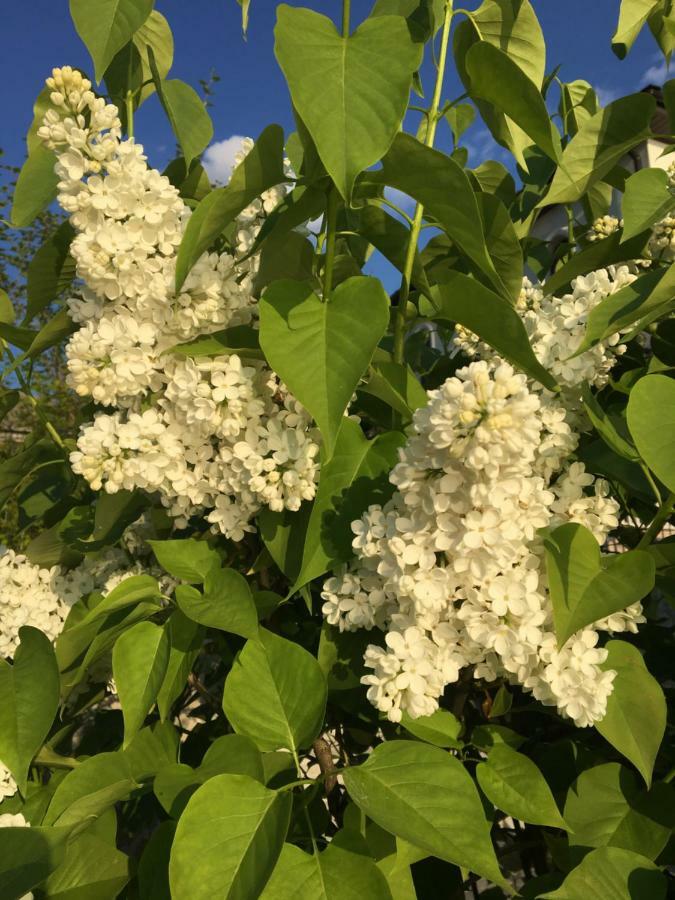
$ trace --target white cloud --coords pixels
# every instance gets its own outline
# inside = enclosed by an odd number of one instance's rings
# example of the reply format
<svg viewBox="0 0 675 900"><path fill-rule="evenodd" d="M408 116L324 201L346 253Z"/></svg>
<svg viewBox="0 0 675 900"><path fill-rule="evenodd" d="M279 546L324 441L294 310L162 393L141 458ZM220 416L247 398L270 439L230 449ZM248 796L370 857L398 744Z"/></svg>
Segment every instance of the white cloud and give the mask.
<svg viewBox="0 0 675 900"><path fill-rule="evenodd" d="M503 159L507 156L507 152L496 142L489 131L483 126L479 124L470 130L464 138L463 143L469 154L469 162L472 167L477 166L489 158L499 160Z"/></svg>
<svg viewBox="0 0 675 900"><path fill-rule="evenodd" d="M212 181L223 183L228 181L234 166L236 154L241 150L244 137L236 134L222 140L211 144L203 154L202 161L204 168Z"/></svg>
<svg viewBox="0 0 675 900"><path fill-rule="evenodd" d="M669 77L669 66L659 53L654 60L654 64L645 71L641 79L641 86L652 84L659 86L663 84Z"/></svg>

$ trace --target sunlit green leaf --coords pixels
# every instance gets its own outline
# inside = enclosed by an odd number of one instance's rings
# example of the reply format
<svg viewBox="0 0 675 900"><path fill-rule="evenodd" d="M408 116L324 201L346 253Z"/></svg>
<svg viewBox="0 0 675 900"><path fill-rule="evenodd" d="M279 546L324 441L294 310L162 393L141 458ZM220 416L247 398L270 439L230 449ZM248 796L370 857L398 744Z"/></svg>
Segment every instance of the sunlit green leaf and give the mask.
<svg viewBox="0 0 675 900"><path fill-rule="evenodd" d="M641 457L658 477L671 491L675 491L675 454L672 450L675 446L675 381L666 375L653 374L640 379L631 390L627 408L628 427Z"/></svg>
<svg viewBox="0 0 675 900"><path fill-rule="evenodd" d="M442 748L457 748L463 746L458 737L463 726L457 717L447 710L440 709L430 715L416 718L412 718L404 712L401 723L407 732L426 742Z"/></svg>
<svg viewBox="0 0 675 900"><path fill-rule="evenodd" d="M656 858L666 845L671 833L675 808L672 785L658 783L648 793L641 786L633 773L616 762L595 766L581 773L568 791L564 813L571 832L569 838L571 846L582 848L608 846L615 846L641 854L652 860Z"/></svg>
<svg viewBox="0 0 675 900"><path fill-rule="evenodd" d="M539 895L544 900L615 900L664 900L666 893L666 880L657 867L643 856L626 850L613 847L603 847L594 850L586 856L582 862L567 875L561 887L557 890Z"/></svg>
<svg viewBox="0 0 675 900"><path fill-rule="evenodd" d="M558 160L561 150L559 134L551 122L544 100L538 87L506 53L486 41L480 41L470 48L465 63L470 78L472 93L489 103L512 120L553 160Z"/></svg>
<svg viewBox="0 0 675 900"><path fill-rule="evenodd" d="M593 623L642 600L654 585L654 564L649 554L641 550L635 550L624 553L603 556L595 536L582 525L570 522L558 527L545 537L547 571L556 633L559 648L576 632Z"/></svg>
<svg viewBox="0 0 675 900"><path fill-rule="evenodd" d="M652 226L667 215L675 206L675 198L669 190L667 173L663 170L654 168L640 170L627 179L622 204L622 211L624 223L622 240L624 241Z"/></svg>
<svg viewBox="0 0 675 900"><path fill-rule="evenodd" d="M120 636L114 645L112 658L113 666L113 673L124 716L125 734L124 742L125 748L142 725L146 716L155 702L165 676L169 658L169 644L167 634L160 626L150 622L140 622Z"/></svg>
<svg viewBox="0 0 675 900"><path fill-rule="evenodd" d="M58 178L54 170L56 161L54 153L39 143L30 153L21 170L14 190L11 214L12 225L18 228L27 226L56 198Z"/></svg>
<svg viewBox="0 0 675 900"><path fill-rule="evenodd" d="M603 719L594 725L605 739L637 767L649 787L654 763L666 727L666 704L663 692L657 680L649 673L639 650L625 641L613 640L607 643L608 657L602 668L617 672L607 704L607 711Z"/></svg>
<svg viewBox="0 0 675 900"><path fill-rule="evenodd" d="M534 355L523 321L514 308L475 279L457 272L451 272L443 283L431 288L438 308L434 310L430 303L421 302L420 308L429 318L440 319L450 322L458 322L489 344L510 362L549 388L554 389L556 385L555 379L543 368Z"/></svg>
<svg viewBox="0 0 675 900"><path fill-rule="evenodd" d="M543 775L534 762L526 756L504 743L499 743L491 748L486 762L480 763L477 767L476 774L480 787L492 803L512 817L529 823L558 828L566 827L550 789Z"/></svg>
<svg viewBox="0 0 675 900"><path fill-rule="evenodd" d="M43 887L45 895L56 900L75 900L78 896L89 900L107 900L118 895L130 878L129 857L114 846L92 833L86 832L77 836L69 842L62 862L50 875L45 882Z"/></svg>
<svg viewBox="0 0 675 900"><path fill-rule="evenodd" d="M301 646L261 628L257 640L249 640L238 655L226 680L223 696L223 708L236 732L251 738L261 750L294 749L306 746L317 736L323 721L326 699L325 678L315 658Z"/></svg>
<svg viewBox="0 0 675 900"><path fill-rule="evenodd" d="M175 900L212 900L216 896L242 900L259 896L274 867L286 837L291 809L291 796L290 792L278 793L243 775L217 775L199 788L190 800L178 823L171 851L170 870L171 897ZM199 861L198 874L195 870L195 860Z"/></svg>
<svg viewBox="0 0 675 900"><path fill-rule="evenodd" d="M89 51L95 66L96 81L100 82L108 66L117 52L128 42L149 16L153 7L153 0L70 0L70 12L77 32Z"/></svg>
<svg viewBox="0 0 675 900"><path fill-rule="evenodd" d="M291 844L285 843L269 883L260 896L262 900L348 900L360 898L371 900L391 900L391 895L384 876L371 858L364 854L353 852L339 844L337 835L324 851L310 854Z"/></svg>
<svg viewBox="0 0 675 900"><path fill-rule="evenodd" d="M289 281L276 282L266 290L260 303L260 343L268 361L294 395L312 415L321 430L327 458L332 454L346 408L360 379L366 370L376 346L389 324L389 302L380 282L373 278L354 277L338 285L327 302L323 302L305 283Z"/></svg>
<svg viewBox="0 0 675 900"><path fill-rule="evenodd" d="M204 580L203 593L188 585L179 585L176 589L176 598L179 606L186 616L203 625L247 637L256 636L258 619L250 587L243 575L233 569L213 566L208 572Z"/></svg>
<svg viewBox="0 0 675 900"><path fill-rule="evenodd" d="M413 41L405 20L397 16L367 18L349 37L341 36L330 19L309 9L295 8L283 4L278 7L275 34L275 53L288 83L293 103L314 141L322 161L345 200L350 200L356 176L383 157L393 141L404 115L413 73L419 67L422 47Z"/></svg>
<svg viewBox="0 0 675 900"><path fill-rule="evenodd" d="M460 103L450 108L445 114L445 118L450 126L455 144L458 144L463 134L471 125L475 118L476 112L474 107L467 103Z"/></svg>
<svg viewBox="0 0 675 900"><path fill-rule="evenodd" d="M631 48L640 32L650 15L659 4L659 0L621 0L618 23L612 41L612 50L622 60Z"/></svg>
<svg viewBox="0 0 675 900"><path fill-rule="evenodd" d="M596 94L591 85L586 81L580 79L564 83L561 92L561 97L559 105L559 113L564 122L566 131L571 135L575 134L584 122L598 111L598 103Z"/></svg>
<svg viewBox="0 0 675 900"><path fill-rule="evenodd" d="M640 256L651 233L646 231L624 242L622 238L622 233L620 230L601 240L593 242L582 250L574 254L552 274L545 279L545 289L547 294L556 294L568 287L574 278L594 270L618 263L629 262Z"/></svg>
<svg viewBox="0 0 675 900"><path fill-rule="evenodd" d="M627 152L647 138L649 131L649 124L655 108L655 99L646 93L638 93L614 101L587 120L566 146L548 191L539 206L573 202L580 199L594 183L602 179Z"/></svg>
<svg viewBox="0 0 675 900"><path fill-rule="evenodd" d="M318 488L306 529L301 568L295 580L295 589L314 579L351 554L351 535L348 530L350 524L369 504L383 500L382 489L387 494L389 472L397 459L397 452L403 441L403 436L395 431L380 435L369 441L355 422L346 419L340 430L333 457L322 466Z"/></svg>
<svg viewBox="0 0 675 900"><path fill-rule="evenodd" d="M0 827L0 900L13 900L30 895L30 891L41 883L53 871L59 866L65 852L70 829L62 828L30 827Z"/></svg>
<svg viewBox="0 0 675 900"><path fill-rule="evenodd" d="M67 222L62 224L38 250L32 258L27 271L27 289L28 301L24 318L27 322L59 296L71 283L75 273L75 262L69 254L70 243L74 235L73 227Z"/></svg>
<svg viewBox="0 0 675 900"><path fill-rule="evenodd" d="M416 742L402 741L389 741L375 748L364 764L344 769L344 781L350 796L363 812L384 829L443 859L481 874L500 884L504 884L490 840L490 825L486 819L477 790L471 777L458 760L439 748Z"/></svg>
<svg viewBox="0 0 675 900"><path fill-rule="evenodd" d="M465 171L449 156L425 146L410 135L399 133L383 161L382 170L373 174L372 179L402 191L424 205L426 212L434 217L459 248L495 287L497 291L509 297L509 293L498 273L487 249L483 222L473 188Z"/></svg>
<svg viewBox="0 0 675 900"><path fill-rule="evenodd" d="M169 657L163 682L157 696L157 706L163 722L169 717L171 707L184 688L193 663L203 644L204 628L189 618L180 609L174 611L164 627L167 632L169 644Z"/></svg>
<svg viewBox="0 0 675 900"><path fill-rule="evenodd" d="M127 797L137 786L132 777L124 754L119 752L102 752L82 762L68 774L58 785L45 817L45 824L56 824L61 826L76 825L88 818L96 818L120 800Z"/></svg>
<svg viewBox="0 0 675 900"><path fill-rule="evenodd" d="M665 268L655 268L638 277L636 281L607 296L589 311L584 337L574 355L578 355L621 329L638 322L645 325L671 308L675 283L675 264Z"/></svg>
<svg viewBox="0 0 675 900"><path fill-rule="evenodd" d="M191 538L160 541L154 540L149 542L159 563L167 572L175 577L192 584L203 582L211 568L220 564L220 558L217 552L211 549L206 541L201 541Z"/></svg>
<svg viewBox="0 0 675 900"><path fill-rule="evenodd" d="M634 461L639 460L639 455L630 437L624 420L605 411L595 395L588 386L584 384L583 391L584 408L591 422L596 430L607 444L614 452L627 459Z"/></svg>
<svg viewBox="0 0 675 900"><path fill-rule="evenodd" d="M21 792L25 794L29 767L51 728L59 703L59 682L58 669L53 649L47 636L37 628L24 626L19 629L19 645L15 651L13 665L4 659L0 659L0 761L13 775Z"/></svg>
<svg viewBox="0 0 675 900"><path fill-rule="evenodd" d="M148 57L154 84L163 107L178 141L188 168L193 159L201 154L213 137L213 124L203 101L192 87L179 79L162 80L156 64L152 48L148 48Z"/></svg>

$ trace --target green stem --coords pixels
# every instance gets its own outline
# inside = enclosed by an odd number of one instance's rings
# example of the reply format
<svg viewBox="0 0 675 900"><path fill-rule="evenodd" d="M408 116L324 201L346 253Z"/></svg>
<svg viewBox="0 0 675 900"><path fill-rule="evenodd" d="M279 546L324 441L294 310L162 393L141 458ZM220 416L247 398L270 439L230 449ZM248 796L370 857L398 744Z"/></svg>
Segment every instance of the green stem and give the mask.
<svg viewBox="0 0 675 900"><path fill-rule="evenodd" d="M642 462L640 465L644 475L656 499L657 504L660 505L662 502L662 498L659 490L654 480L648 467Z"/></svg>
<svg viewBox="0 0 675 900"><path fill-rule="evenodd" d="M335 258L337 215L339 197L335 185L331 184L328 193L327 199L325 239L326 247L323 276L323 302L328 301L332 290L333 271ZM342 0L342 37L348 40L350 32L350 14L351 0Z"/></svg>
<svg viewBox="0 0 675 900"><path fill-rule="evenodd" d="M465 99L469 97L468 92L464 92L455 99L450 101L446 101L442 108L439 112L439 117L441 118L451 109ZM426 110L424 110L424 111L426 115Z"/></svg>
<svg viewBox="0 0 675 900"><path fill-rule="evenodd" d="M335 257L337 216L338 208L338 192L333 184L328 191L326 218L326 251L324 263L323 282L323 300L328 301L332 289L333 272ZM349 38L350 30L350 14L351 0L342 0L342 38Z"/></svg>
<svg viewBox="0 0 675 900"><path fill-rule="evenodd" d="M343 0L342 7L342 36L348 39L350 32L350 12L351 0Z"/></svg>
<svg viewBox="0 0 675 900"><path fill-rule="evenodd" d="M335 257L337 228L338 194L334 184L329 190L327 202L326 249L324 264L323 281L323 300L328 301L332 288L332 282Z"/></svg>
<svg viewBox="0 0 675 900"><path fill-rule="evenodd" d="M658 535L669 518L675 506L675 492L671 492L661 504L653 520L637 545L637 549L641 549L650 545Z"/></svg>
<svg viewBox="0 0 675 900"><path fill-rule="evenodd" d="M458 8L455 12L455 14L465 14L472 23L477 33L480 40L482 40L482 34L479 27L476 22L474 16L473 12L467 9L463 8Z"/></svg>
<svg viewBox="0 0 675 900"><path fill-rule="evenodd" d="M134 137L134 99L132 91L128 90L126 94L125 102L127 125L127 137L130 139Z"/></svg>
<svg viewBox="0 0 675 900"><path fill-rule="evenodd" d="M314 854L318 853L316 838L309 813L306 805L303 804L303 811L310 836ZM302 772L298 755L296 750L291 746L291 750L296 768L297 775L299 780L293 785L306 783L306 779L302 778L303 773Z"/></svg>
<svg viewBox="0 0 675 900"><path fill-rule="evenodd" d="M306 785L311 785L316 783L315 779L309 778L302 778L285 784L277 788L277 792L284 792L290 790L292 790L296 787Z"/></svg>
<svg viewBox="0 0 675 900"><path fill-rule="evenodd" d="M34 758L34 764L59 769L75 769L79 764L79 760L74 758L61 756L53 751L45 745Z"/></svg>
<svg viewBox="0 0 675 900"><path fill-rule="evenodd" d="M566 208L568 224L568 241L570 248L569 254L570 258L573 254L573 249L576 242L575 233L574 219L573 206L570 204L565 207Z"/></svg>
<svg viewBox="0 0 675 900"><path fill-rule="evenodd" d="M561 107L562 113L561 117L563 129L563 134L566 135L568 130L567 125L567 121L568 113L563 83L556 75L555 80L559 87L561 96Z"/></svg>
<svg viewBox="0 0 675 900"><path fill-rule="evenodd" d="M403 363L405 339L407 306L410 290L413 269L421 228L424 210L423 204L417 202L407 246L394 327L393 360L398 363ZM452 0L447 0L445 8L435 86L431 104L428 111L425 146L432 148L439 118L439 109L444 77L452 16Z"/></svg>

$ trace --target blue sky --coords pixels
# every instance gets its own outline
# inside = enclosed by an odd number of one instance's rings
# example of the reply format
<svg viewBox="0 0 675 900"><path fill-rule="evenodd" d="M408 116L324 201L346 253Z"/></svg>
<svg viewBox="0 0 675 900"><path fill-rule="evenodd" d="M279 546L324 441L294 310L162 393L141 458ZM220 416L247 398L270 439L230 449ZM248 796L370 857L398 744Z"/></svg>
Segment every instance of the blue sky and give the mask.
<svg viewBox="0 0 675 900"><path fill-rule="evenodd" d="M197 87L200 78L207 78L212 67L220 77L211 111L215 130L213 147L206 153L211 173L224 177L237 142L229 139L240 134L254 137L270 122L279 122L288 134L294 127L286 87L272 52L276 0L252 0L248 40L242 40L239 7L235 0L156 0L155 7L167 17L174 34L176 49L171 77L179 77ZM24 136L32 118L32 104L53 66L69 64L92 72L90 60L70 21L67 0L26 0L20 3L2 3L2 52L0 56L0 81L4 127L0 136L0 146L5 152L3 161L21 165L25 152ZM618 14L619 0L532 0L548 43L547 70L562 62L561 79L585 78L597 89L603 104L638 89L648 82L662 83L666 76L665 65L650 34L642 34L625 60L619 62L611 51L610 40ZM153 96L141 107L136 120L136 139L143 143L152 165L162 169L172 156L175 143L157 98ZM506 158L478 120L463 139L470 152L470 165L476 165L486 158ZM292 0L292 5L305 5L338 19L341 8L340 0ZM374 0L352 0L352 27L367 16ZM443 95L448 99L458 96L463 89L450 64ZM383 260L371 268L392 288L397 278ZM440 127L437 142L443 148L451 148L449 128ZM468 8L478 7L478 0L465 0ZM430 72L423 79L429 93Z"/></svg>
<svg viewBox="0 0 675 900"><path fill-rule="evenodd" d="M216 141L223 141L234 135L257 135L265 125L276 120L290 132L292 123L286 87L273 55L274 0L252 0L248 41L242 40L237 0L156 0L156 7L170 20L177 46L172 74L195 85L214 68L220 76L212 111ZM20 3L3 3L0 72L4 126L0 139L6 161L21 164L24 153L23 136L31 120L32 103L52 65L70 64L90 71L89 57L70 23L67 0L31 0ZM598 89L604 102L638 89L648 80L661 82L666 74L651 35L642 35L625 61L618 61L611 52L610 41L620 0L532 0L548 45L547 69L563 61L561 76L566 80L586 78ZM138 139L143 142L153 164L161 168L169 159L174 142L154 96L141 108L136 125ZM478 122L467 135L473 165L494 149L483 128ZM295 5L306 5L337 18L341 7L339 0L296 0ZM367 15L373 0L352 0L352 20L356 23ZM450 99L463 91L453 71L448 72L445 94ZM450 139L444 127L439 138L441 146ZM470 9L478 5L477 0L467 0ZM226 146L221 149L220 158L227 156ZM213 151L212 158L218 160L218 151Z"/></svg>

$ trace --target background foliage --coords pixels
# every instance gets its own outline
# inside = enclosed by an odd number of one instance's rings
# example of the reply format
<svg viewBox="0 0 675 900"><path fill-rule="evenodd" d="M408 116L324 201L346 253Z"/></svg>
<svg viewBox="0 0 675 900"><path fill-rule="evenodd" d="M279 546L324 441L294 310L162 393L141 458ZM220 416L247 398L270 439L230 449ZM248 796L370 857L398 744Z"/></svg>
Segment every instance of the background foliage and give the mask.
<svg viewBox="0 0 675 900"><path fill-rule="evenodd" d="M292 185L255 237L260 328L236 327L199 337L175 351L191 358L233 354L266 361L310 413L322 436L321 468L316 497L295 511L260 511L255 530L237 542L212 533L201 516L175 528L155 493L96 491L67 464L79 426L94 410L65 389L64 341L73 329L64 300L79 283L69 249L73 229L50 206L56 194L53 154L35 136L49 96L39 95L25 165L0 196L2 224L0 325L4 354L0 542L26 551L29 563L66 572L114 547L129 550L129 527L143 515L143 548L119 585L83 590L54 643L39 628L23 627L13 659L0 659L0 760L18 787L0 805L0 897L93 898L372 898L498 897L660 900L671 888L673 737L665 715L670 697L675 544L664 532L675 503L673 265L667 253L649 256L636 281L596 305L586 322L580 353L621 329L627 346L604 389L583 388L588 427L577 453L593 474L607 477L622 514L606 554L582 526L569 523L544 536L557 641L640 600L648 621L636 632L606 642L608 668L618 672L605 717L593 728L577 728L507 680L484 681L465 669L432 715L389 722L365 699L363 653L372 633L340 631L322 619L322 577L352 556L350 522L391 494L388 474L426 396L469 360L452 336L471 331L516 368L554 392L560 385L535 354L516 309L524 271L552 292L564 292L575 277L647 255L652 229L674 212L667 173L625 170L626 154L653 136L655 102L643 92L600 107L590 84L562 82L546 68L544 40L529 0L487 0L469 12L442 0L378 0L364 23L350 23L350 3L344 0L338 25L310 9L279 6L274 49L289 88L298 130L265 129L226 187L211 187L198 160L214 134L206 105L192 87L170 76L174 50L169 25L152 18L153 0L70 0L73 24L91 54L96 91L117 105L128 136L138 107L156 92L176 137L178 157L165 171L192 212L176 257L177 292L206 250L231 247L235 218L281 181ZM622 58L645 27L669 60L675 32L671 3L622 0L611 46ZM517 177L494 160L469 170L461 135L477 114L517 163ZM401 272L401 288L389 298L379 281L360 274L374 247ZM536 228L551 206L564 210L565 239L549 241ZM675 81L663 86L667 153L675 130ZM618 208L624 218L607 238L591 241L594 222ZM467 91L446 101L442 73L454 63ZM456 144L451 155L433 149L436 129L450 127ZM421 113L417 137L399 130L407 109ZM420 84L423 54L433 54L436 83ZM417 203L413 216L397 208L395 191ZM256 6L240 0L243 31Z"/></svg>

